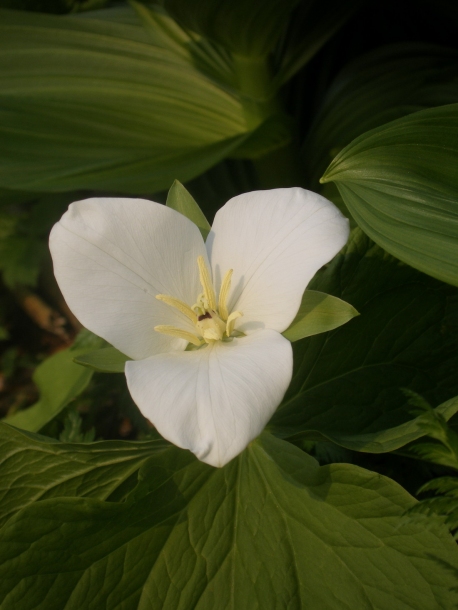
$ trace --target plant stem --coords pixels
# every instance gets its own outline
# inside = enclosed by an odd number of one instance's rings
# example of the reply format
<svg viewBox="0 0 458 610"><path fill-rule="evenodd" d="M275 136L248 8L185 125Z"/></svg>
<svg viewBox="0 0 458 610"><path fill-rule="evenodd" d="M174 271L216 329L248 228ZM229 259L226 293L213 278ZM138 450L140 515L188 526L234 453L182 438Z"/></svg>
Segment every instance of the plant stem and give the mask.
<svg viewBox="0 0 458 610"><path fill-rule="evenodd" d="M253 131L270 117L282 112L282 105L272 84L272 76L267 56L259 57L248 57L234 54L233 59L238 82L238 87L241 94L247 128ZM261 188L288 187L302 185L304 180L299 161L299 153L296 143L292 137L291 141L287 144L269 152L262 156L253 160L259 183Z"/></svg>

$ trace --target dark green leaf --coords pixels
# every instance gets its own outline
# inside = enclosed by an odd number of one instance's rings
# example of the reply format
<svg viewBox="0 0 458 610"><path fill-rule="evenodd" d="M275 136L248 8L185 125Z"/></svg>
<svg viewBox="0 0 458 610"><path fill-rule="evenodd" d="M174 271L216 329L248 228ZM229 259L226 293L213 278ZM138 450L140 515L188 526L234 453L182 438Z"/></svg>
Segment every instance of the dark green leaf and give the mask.
<svg viewBox="0 0 458 610"><path fill-rule="evenodd" d="M409 388L423 395L435 406L458 394L457 365L457 290L401 264L375 245L358 228L352 235L344 254L340 255L310 283L310 288L332 294L351 303L361 314L336 330L308 338L293 344L295 368L292 382L284 400L268 426L274 433L284 437L293 437L301 434L306 438L321 440L325 438L355 450L382 452L399 447L420 435L402 388ZM450 404L444 408L449 418L457 405Z"/></svg>
<svg viewBox="0 0 458 610"><path fill-rule="evenodd" d="M289 341L293 342L306 337L332 330L344 324L359 314L354 307L338 298L313 290L306 290L303 296L300 308L295 318L287 330L282 333Z"/></svg>
<svg viewBox="0 0 458 610"><path fill-rule="evenodd" d="M9 287L14 289L18 286L35 286L37 283L42 263L46 253L46 245L43 241L29 237L11 236L0 241L0 269L5 284Z"/></svg>
<svg viewBox="0 0 458 610"><path fill-rule="evenodd" d="M193 66L189 59L151 41L151 36L145 28L101 19L48 16L2 10L0 23L0 185L6 188L20 187L26 190L41 191L93 188L143 193L168 188L175 178L185 181L201 173L232 151L246 136L248 129L241 100L237 95L220 86Z"/></svg>
<svg viewBox="0 0 458 610"><path fill-rule="evenodd" d="M383 47L353 61L340 73L332 84L304 144L303 152L307 162L304 166L313 189L319 188L319 179L335 155L356 138L369 130L414 112L430 107L458 102L458 54L456 50L421 44L400 44Z"/></svg>
<svg viewBox="0 0 458 610"><path fill-rule="evenodd" d="M458 562L458 551L451 537L442 529L429 531L415 524L402 525L402 512L413 504L413 500L400 486L381 476L344 463L320 468L315 460L289 444L265 435L223 469L213 469L176 448L148 461L140 472L143 481L125 503L107 503L92 499L55 499L38 502L12 517L0 533L0 597L3 610L59 610L63 607L112 610L124 608L178 610L228 608L240 610L288 608L364 609L453 610L458 602L455 587Z"/></svg>
<svg viewBox="0 0 458 610"><path fill-rule="evenodd" d="M401 260L426 273L451 284L458 285L458 103L415 113L371 131L358 138L343 150L334 160L322 178L323 182L335 181L347 207L357 223L376 243Z"/></svg>
<svg viewBox="0 0 458 610"><path fill-rule="evenodd" d="M245 56L265 56L275 45L286 25L291 11L298 4L300 0L252 0L248 1L240 0L200 0L194 4L191 11L187 0L159 0L170 15L186 28L213 40L237 54Z"/></svg>
<svg viewBox="0 0 458 610"><path fill-rule="evenodd" d="M106 343L103 340L90 333L84 333L79 342L69 348L55 354L39 365L35 371L33 378L40 392L40 397L39 401L27 409L18 412L5 419L6 422L16 427L33 432L37 432L67 406L72 400L86 389L93 375L93 370L76 364L73 360L81 355L86 354L91 349L97 349Z"/></svg>
<svg viewBox="0 0 458 610"><path fill-rule="evenodd" d="M136 483L136 474L142 463L156 451L165 447L168 443L161 441L128 442L124 441L106 441L89 444L63 443L37 435L26 433L0 422L0 441L2 449L0 456L0 465L2 475L0 489L0 525L4 524L10 517L24 507L40 500L61 497L88 497L103 500L114 498L119 499L119 494L134 474L132 485Z"/></svg>
<svg viewBox="0 0 458 610"><path fill-rule="evenodd" d="M279 57L277 61L278 65L274 80L275 86L280 86L285 83L307 63L311 60L329 39L335 34L362 3L362 0L347 0L343 2L339 0L328 0L325 4L317 0L307 0L301 2L293 14L288 27L284 34L277 53Z"/></svg>
<svg viewBox="0 0 458 610"><path fill-rule="evenodd" d="M74 358L74 362L85 367L98 371L108 373L124 373L125 366L125 362L132 359L113 347L105 347L88 353L84 353Z"/></svg>
<svg viewBox="0 0 458 610"><path fill-rule="evenodd" d="M204 240L205 240L211 229L211 227L202 211L196 201L183 185L179 181L175 180L168 193L166 205L179 212L196 224L200 231Z"/></svg>

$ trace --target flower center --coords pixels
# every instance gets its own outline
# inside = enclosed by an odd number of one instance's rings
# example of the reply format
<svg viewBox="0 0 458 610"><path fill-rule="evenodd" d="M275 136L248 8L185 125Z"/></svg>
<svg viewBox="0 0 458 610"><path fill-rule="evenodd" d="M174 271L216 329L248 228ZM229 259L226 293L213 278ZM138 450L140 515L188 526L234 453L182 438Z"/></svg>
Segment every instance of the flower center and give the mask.
<svg viewBox="0 0 458 610"><path fill-rule="evenodd" d="M158 332L184 339L195 346L199 347L206 344L227 340L233 336L236 319L244 315L239 311L235 311L229 314L227 306L227 299L231 285L232 269L228 270L223 279L219 294L218 303L209 271L202 256L198 256L197 262L199 269L200 281L203 291L198 297L196 303L190 307L182 301L168 295L158 294L156 298L177 309L192 321L195 327L195 333L186 331L175 326L161 325L153 327Z"/></svg>

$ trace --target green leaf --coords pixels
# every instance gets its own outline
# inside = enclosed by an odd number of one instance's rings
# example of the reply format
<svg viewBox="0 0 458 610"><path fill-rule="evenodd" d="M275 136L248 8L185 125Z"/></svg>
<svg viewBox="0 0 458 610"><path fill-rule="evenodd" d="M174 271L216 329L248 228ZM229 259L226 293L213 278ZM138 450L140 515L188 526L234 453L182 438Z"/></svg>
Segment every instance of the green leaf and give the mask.
<svg viewBox="0 0 458 610"><path fill-rule="evenodd" d="M312 290L306 290L303 295L301 305L295 318L287 330L282 333L289 341L293 342L306 337L332 330L344 324L359 314L354 307L344 301L333 296Z"/></svg>
<svg viewBox="0 0 458 610"><path fill-rule="evenodd" d="M458 380L455 373L458 366L458 356L456 348L458 326L456 312L457 290L399 263L357 229L352 235L344 253L336 257L328 267L316 275L309 287L341 298L355 307L361 314L335 330L304 339L293 344L294 360L293 379L284 400L268 425L273 434L286 438L301 436L313 440L329 440L355 450L381 452L398 447L412 440L412 433L418 438L418 428L402 389L409 388L424 396L432 404L439 405L458 394ZM454 408L449 404L445 410L450 418Z"/></svg>
<svg viewBox="0 0 458 610"><path fill-rule="evenodd" d="M311 60L316 54L334 35L338 31L361 4L362 0L348 0L344 3L339 0L329 0L324 4L318 0L308 0L301 2L292 16L288 29L285 31L280 45L280 49L276 54L280 56L277 61L278 67L274 79L275 88L284 84Z"/></svg>
<svg viewBox="0 0 458 610"><path fill-rule="evenodd" d="M111 373L124 373L125 366L125 362L132 359L113 347L105 347L88 353L84 353L74 358L73 361L78 364L100 372Z"/></svg>
<svg viewBox="0 0 458 610"><path fill-rule="evenodd" d="M30 237L11 236L0 241L0 269L4 282L8 287L13 289L19 286L36 286L46 252L47 247L45 243L41 240Z"/></svg>
<svg viewBox="0 0 458 610"><path fill-rule="evenodd" d="M92 370L74 363L74 358L87 353L92 346L95 350L106 342L92 334L84 334L74 345L51 356L38 366L33 376L34 381L38 387L40 394L40 400L33 405L6 418L6 422L16 427L33 432L37 432L67 406L71 401L85 390L94 374Z"/></svg>
<svg viewBox="0 0 458 610"><path fill-rule="evenodd" d="M211 229L211 227L199 206L192 196L188 191L179 181L175 180L168 193L166 205L184 215L195 224L196 224L200 231L204 240L205 240Z"/></svg>
<svg viewBox="0 0 458 610"><path fill-rule="evenodd" d="M193 11L189 10L189 3L185 0L161 0L160 3L174 19L186 29L193 31L215 41L230 50L234 53L249 57L257 57L266 56L275 45L286 26L291 12L300 0L252 0L248 3L244 0L201 0L193 5Z"/></svg>
<svg viewBox="0 0 458 610"><path fill-rule="evenodd" d="M136 473L140 467L154 452L168 446L165 440L155 440L138 442L116 441L106 441L89 444L63 443L38 435L23 432L0 422L0 439L2 450L0 454L0 466L2 474L2 484L0 488L0 525L4 524L11 516L23 508L35 502L58 497L81 497L96 498L100 500L119 500L126 491L135 485L137 478Z"/></svg>
<svg viewBox="0 0 458 610"><path fill-rule="evenodd" d="M185 181L201 173L230 153L248 134L242 101L236 92L227 90L195 67L189 58L151 41L151 34L142 26L80 16L62 17L1 10L0 26L0 186L35 191L57 191L87 188L106 189L139 194L167 188L175 178Z"/></svg>
<svg viewBox="0 0 458 610"><path fill-rule="evenodd" d="M0 531L0 598L3 610L59 610L63 607L100 608L160 608L176 610L230 608L241 610L287 608L361 608L427 610L455 608L458 600L455 588L458 557L456 545L444 529L427 530L415 524L402 524L402 514L414 501L399 485L381 476L347 464L319 467L314 459L289 444L265 435L223 469L214 469L175 448L149 460L140 471L140 485L124 503L109 503L87 498L42 500L16 514Z"/></svg>
<svg viewBox="0 0 458 610"><path fill-rule="evenodd" d="M372 129L409 114L426 108L458 102L458 80L456 67L458 59L457 50L422 44L407 43L385 46L358 58L347 65L332 83L304 144L303 155L308 161L304 166L312 189L319 189L319 179L333 158L354 139Z"/></svg>
<svg viewBox="0 0 458 610"><path fill-rule="evenodd" d="M347 207L357 223L374 241L396 257L414 267L445 282L458 286L458 103L415 113L373 130L356 139L336 157L322 178L322 182L335 181Z"/></svg>

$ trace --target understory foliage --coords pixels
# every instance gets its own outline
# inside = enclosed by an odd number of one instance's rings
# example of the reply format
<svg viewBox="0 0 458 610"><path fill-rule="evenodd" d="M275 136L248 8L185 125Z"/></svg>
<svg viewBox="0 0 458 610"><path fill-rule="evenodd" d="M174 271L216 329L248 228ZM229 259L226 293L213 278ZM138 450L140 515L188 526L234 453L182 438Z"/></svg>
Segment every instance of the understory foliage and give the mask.
<svg viewBox="0 0 458 610"><path fill-rule="evenodd" d="M452 1L292 0L171 0L116 2L105 0L0 0L0 580L1 610L146 610L305 609L452 610L458 606L458 375L458 10ZM162 438L131 398L123 371L131 358L83 327L68 307L55 280L48 245L49 232L72 202L92 197L133 197L159 202L187 217L207 239L216 211L230 198L250 191L293 187L311 190L332 201L350 221L348 243L309 282L296 317L282 335L292 344L294 368L288 391L260 436L221 469L212 467Z"/></svg>

